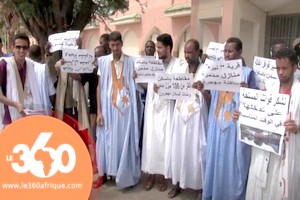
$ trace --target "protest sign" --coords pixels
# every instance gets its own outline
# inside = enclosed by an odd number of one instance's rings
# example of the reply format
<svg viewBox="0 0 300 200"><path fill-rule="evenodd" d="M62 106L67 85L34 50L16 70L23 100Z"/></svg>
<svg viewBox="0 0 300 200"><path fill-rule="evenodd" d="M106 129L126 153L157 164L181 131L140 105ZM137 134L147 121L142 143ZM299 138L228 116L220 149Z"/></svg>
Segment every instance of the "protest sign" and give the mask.
<svg viewBox="0 0 300 200"><path fill-rule="evenodd" d="M193 80L193 75L191 74L184 74L186 73L178 74L158 73L157 76L157 84L159 87L158 93L161 98L166 99L172 99L189 100L193 98L194 90L194 88L192 88Z"/></svg>
<svg viewBox="0 0 300 200"><path fill-rule="evenodd" d="M74 49L78 49L78 44L77 40L78 40L80 35L80 31L68 31L66 32L65 33L65 38L63 43L63 47L61 48Z"/></svg>
<svg viewBox="0 0 300 200"><path fill-rule="evenodd" d="M55 33L57 34L53 34L48 37L48 41L49 41L51 45L50 52L54 52L62 49L63 44L65 37L65 33Z"/></svg>
<svg viewBox="0 0 300 200"><path fill-rule="evenodd" d="M300 69L298 68L295 73L295 78L297 78L300 82Z"/></svg>
<svg viewBox="0 0 300 200"><path fill-rule="evenodd" d="M48 37L48 41L49 41L51 45L50 52L54 52L60 50L64 49L62 48L74 49L78 49L77 39L79 38L80 32L81 31L69 31L65 32L53 34Z"/></svg>
<svg viewBox="0 0 300 200"><path fill-rule="evenodd" d="M74 73L92 73L94 68L93 64L92 64L95 58L95 55L94 50L74 49L63 49L63 53L62 58L63 56L64 63L61 67L61 69L63 72Z"/></svg>
<svg viewBox="0 0 300 200"><path fill-rule="evenodd" d="M149 56L141 56L143 57L139 57L135 58L135 70L137 74L137 78L135 80L136 83L145 83L152 82L156 80L156 73L164 73L165 71L164 64L163 66L162 60L155 59L155 57Z"/></svg>
<svg viewBox="0 0 300 200"><path fill-rule="evenodd" d="M222 61L226 60L224 58L224 51L225 43L222 43L210 42L206 50L206 54L208 57L208 59L215 61Z"/></svg>
<svg viewBox="0 0 300 200"><path fill-rule="evenodd" d="M276 69L276 62L275 60L261 57L254 56L253 66L253 70L255 73L256 85L260 90L264 90L265 88L265 82L269 80L274 80L278 79L278 77Z"/></svg>
<svg viewBox="0 0 300 200"><path fill-rule="evenodd" d="M242 61L241 59L237 60L221 61L218 62L207 59L206 59L205 63L201 66L201 71L197 76L196 80L200 80L204 85L204 89L207 90L215 90L224 91L237 92L239 91L242 78Z"/></svg>
<svg viewBox="0 0 300 200"><path fill-rule="evenodd" d="M240 130L240 140L249 144L277 154L281 153L281 147L285 131L285 129L283 125L285 120L287 119L289 102L289 95L283 94L277 94L264 91L257 90L245 88L241 88L240 93L240 105L239 110L241 114L239 118Z"/></svg>

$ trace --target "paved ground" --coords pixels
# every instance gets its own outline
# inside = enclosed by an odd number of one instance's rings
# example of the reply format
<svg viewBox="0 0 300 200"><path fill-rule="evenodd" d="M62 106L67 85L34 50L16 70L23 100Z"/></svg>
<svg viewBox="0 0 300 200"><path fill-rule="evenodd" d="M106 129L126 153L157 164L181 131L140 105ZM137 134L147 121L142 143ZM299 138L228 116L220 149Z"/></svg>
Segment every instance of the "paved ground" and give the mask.
<svg viewBox="0 0 300 200"><path fill-rule="evenodd" d="M89 200L169 200L168 196L167 195L171 188L171 183L169 183L169 187L167 191L163 192L159 192L156 187L156 185L153 187L151 191L144 191L142 182L144 181L142 179L139 184L135 187L133 189L127 190L122 190L118 189L114 183L108 183L97 189L93 189L91 193ZM196 191L190 190L185 190L185 191L177 196L174 200L198 200L197 193Z"/></svg>

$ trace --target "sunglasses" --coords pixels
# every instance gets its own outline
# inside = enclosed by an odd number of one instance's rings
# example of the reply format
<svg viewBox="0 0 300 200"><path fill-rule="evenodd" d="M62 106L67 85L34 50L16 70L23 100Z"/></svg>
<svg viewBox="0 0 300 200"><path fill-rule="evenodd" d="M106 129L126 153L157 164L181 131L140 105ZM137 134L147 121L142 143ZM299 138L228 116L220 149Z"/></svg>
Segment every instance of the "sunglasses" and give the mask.
<svg viewBox="0 0 300 200"><path fill-rule="evenodd" d="M23 48L21 49L26 50L30 47L26 46L17 46L19 45L15 46L15 48L19 49Z"/></svg>

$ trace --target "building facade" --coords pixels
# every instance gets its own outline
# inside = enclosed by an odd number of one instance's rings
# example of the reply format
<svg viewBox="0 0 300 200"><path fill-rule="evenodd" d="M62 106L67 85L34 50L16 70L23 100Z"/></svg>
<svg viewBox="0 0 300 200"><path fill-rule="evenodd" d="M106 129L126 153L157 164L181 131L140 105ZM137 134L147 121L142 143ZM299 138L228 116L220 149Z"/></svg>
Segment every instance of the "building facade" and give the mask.
<svg viewBox="0 0 300 200"><path fill-rule="evenodd" d="M124 13L118 12L109 20L96 26L87 26L82 33L83 43L85 48L91 49L99 45L99 39L101 34L116 30L120 31L123 35L124 47L124 52L130 55L144 54L144 44L150 39L156 42L156 37L162 33L169 33L173 38L174 44L173 51L173 55L183 58L184 55L183 50L184 44L188 39L192 38L196 39L200 42L201 48L205 51L210 41L219 42L225 42L227 38L233 36L241 38L243 42L243 55L247 64L251 66L254 56L269 56L269 49L273 40L280 38L284 39L291 45L295 39L300 36L300 5L299 0L194 0L169 0L165 1L159 0L129 0L129 9Z"/></svg>

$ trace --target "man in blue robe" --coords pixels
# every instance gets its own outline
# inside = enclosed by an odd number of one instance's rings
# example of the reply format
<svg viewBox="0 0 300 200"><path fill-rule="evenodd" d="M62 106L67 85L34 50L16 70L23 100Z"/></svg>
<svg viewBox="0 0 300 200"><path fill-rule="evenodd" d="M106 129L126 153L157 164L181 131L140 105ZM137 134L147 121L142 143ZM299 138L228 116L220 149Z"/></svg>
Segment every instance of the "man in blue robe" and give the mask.
<svg viewBox="0 0 300 200"><path fill-rule="evenodd" d="M237 132L237 123L231 119L235 110L238 110L239 104L239 93L228 92L224 91L215 91L211 90L211 100L208 123L206 158L206 169L204 181L203 199L225 200L240 200L245 198L246 185L248 172L250 161L250 151L251 147L239 140ZM242 49L242 42L237 38L229 38L226 43L224 51L224 56L226 60L230 60L241 59ZM244 66L242 70L242 86L246 86L251 88L255 88L255 79L254 72L248 67Z"/></svg>
<svg viewBox="0 0 300 200"><path fill-rule="evenodd" d="M99 83L97 89L97 122L98 126L96 132L97 136L96 151L98 170L100 176L106 175L115 177L117 186L121 188L129 187L134 185L139 181L140 175L140 158L139 139L140 135L138 124L138 117L136 91L136 86L132 77L134 70L134 59L122 53L122 37L119 32L115 31L109 35L109 46L112 52L110 55L100 57L98 60L98 67Z"/></svg>

